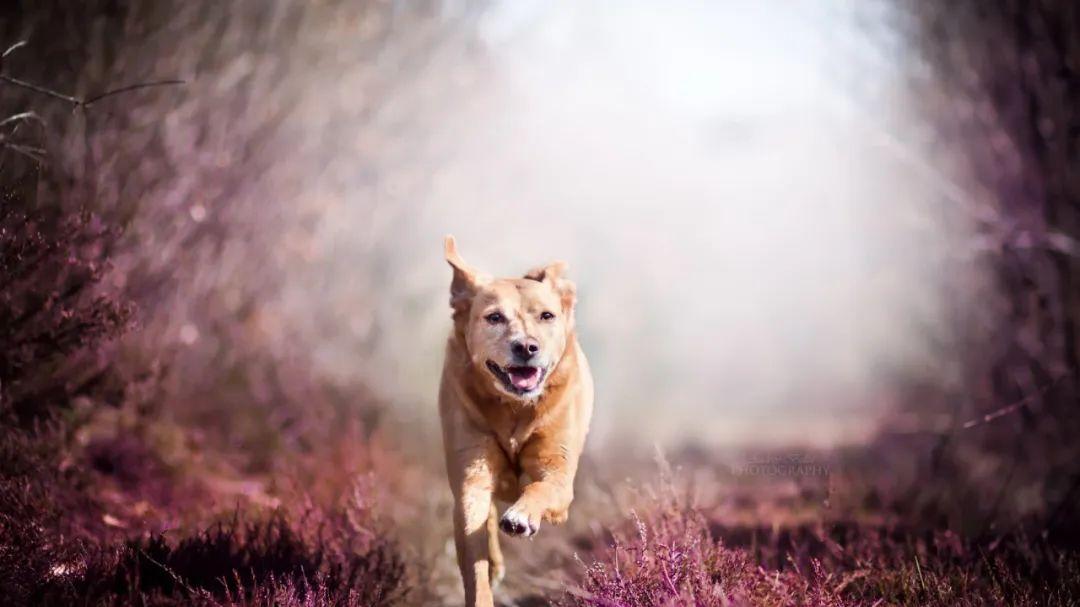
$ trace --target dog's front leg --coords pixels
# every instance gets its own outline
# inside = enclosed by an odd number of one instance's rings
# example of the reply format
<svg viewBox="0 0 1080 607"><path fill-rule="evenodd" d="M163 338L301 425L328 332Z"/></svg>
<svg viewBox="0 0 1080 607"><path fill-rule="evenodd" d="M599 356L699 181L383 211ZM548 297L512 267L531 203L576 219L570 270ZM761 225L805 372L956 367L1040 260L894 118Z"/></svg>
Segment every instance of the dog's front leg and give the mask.
<svg viewBox="0 0 1080 607"><path fill-rule="evenodd" d="M573 485L578 459L577 453L559 442L549 441L540 441L528 445L522 450L519 459L522 471L528 475L530 482L524 486L520 497L504 514L500 521L500 528L508 534L529 537L536 533L542 520L555 524L566 522L569 507L573 498Z"/></svg>
<svg viewBox="0 0 1080 607"><path fill-rule="evenodd" d="M449 465L454 493L454 528L458 562L462 577L467 607L493 607L493 599L490 580L490 551L488 521L492 506L492 498L498 463L486 447L482 445L460 450L454 454L454 461Z"/></svg>

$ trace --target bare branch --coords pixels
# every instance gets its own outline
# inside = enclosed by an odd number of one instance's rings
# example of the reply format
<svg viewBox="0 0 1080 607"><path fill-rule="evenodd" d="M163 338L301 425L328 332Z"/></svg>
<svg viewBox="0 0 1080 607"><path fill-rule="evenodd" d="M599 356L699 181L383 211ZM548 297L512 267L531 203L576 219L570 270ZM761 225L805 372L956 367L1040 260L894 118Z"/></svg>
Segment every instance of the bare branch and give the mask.
<svg viewBox="0 0 1080 607"><path fill-rule="evenodd" d="M139 83L126 86L99 94L86 100L80 104L84 107L88 107L92 104L111 96L140 89L154 87L162 86L181 85L187 82L177 79L167 80Z"/></svg>
<svg viewBox="0 0 1080 607"><path fill-rule="evenodd" d="M77 107L84 103L80 99L51 90L4 74L0 74L0 81L7 82L13 85L55 98L63 100L73 104Z"/></svg>
<svg viewBox="0 0 1080 607"><path fill-rule="evenodd" d="M26 45L28 40L22 40L15 43L9 47L0 55L0 59L3 59L7 57L16 50Z"/></svg>
<svg viewBox="0 0 1080 607"><path fill-rule="evenodd" d="M1058 379L1046 385L1042 389L1023 398L1011 404L993 411L982 416L968 421L962 425L962 429L968 429L988 423L994 420L1019 410L1036 402L1043 396L1062 379Z"/></svg>
<svg viewBox="0 0 1080 607"><path fill-rule="evenodd" d="M28 122L33 121L43 126L46 125L45 121L33 111L28 111L10 116L0 121L0 127L2 127L15 122Z"/></svg>
<svg viewBox="0 0 1080 607"><path fill-rule="evenodd" d="M0 139L0 149L10 150L33 160L38 163L43 163L47 154L45 150L37 147L20 144L6 142Z"/></svg>
<svg viewBox="0 0 1080 607"><path fill-rule="evenodd" d="M0 81L71 103L76 108L85 108L107 97L144 88L185 84L184 80L166 80L133 84L99 94L86 99L82 99L62 93L4 74L0 74Z"/></svg>

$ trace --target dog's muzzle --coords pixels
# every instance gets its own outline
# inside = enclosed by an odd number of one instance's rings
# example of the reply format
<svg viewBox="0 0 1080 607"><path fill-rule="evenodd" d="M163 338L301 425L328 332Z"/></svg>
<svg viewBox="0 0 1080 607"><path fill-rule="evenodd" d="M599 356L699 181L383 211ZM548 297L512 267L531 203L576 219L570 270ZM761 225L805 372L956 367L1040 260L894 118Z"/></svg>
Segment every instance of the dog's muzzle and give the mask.
<svg viewBox="0 0 1080 607"><path fill-rule="evenodd" d="M544 367L525 365L510 365L503 367L488 359L487 367L502 383L507 390L513 393L521 395L527 394L536 390L541 386L547 371Z"/></svg>

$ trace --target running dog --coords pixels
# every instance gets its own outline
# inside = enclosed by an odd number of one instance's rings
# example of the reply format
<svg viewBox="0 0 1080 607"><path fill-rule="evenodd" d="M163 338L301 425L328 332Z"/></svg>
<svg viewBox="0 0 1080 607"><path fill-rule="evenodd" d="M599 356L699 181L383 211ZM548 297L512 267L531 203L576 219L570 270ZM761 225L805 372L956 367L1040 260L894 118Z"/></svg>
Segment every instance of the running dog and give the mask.
<svg viewBox="0 0 1080 607"><path fill-rule="evenodd" d="M493 607L492 587L500 581L505 571L497 530L512 536L530 537L538 532L542 520L557 525L567 520L579 458L584 445L593 406L593 382L587 360L577 340L574 319L576 286L564 277L565 263L557 262L530 271L521 278L495 278L479 272L461 259L452 235L445 239L445 257L453 272L450 289L453 329L447 342L439 396L439 404L448 476L454 499L453 518L456 550L468 607ZM495 500L511 504L499 518Z"/></svg>

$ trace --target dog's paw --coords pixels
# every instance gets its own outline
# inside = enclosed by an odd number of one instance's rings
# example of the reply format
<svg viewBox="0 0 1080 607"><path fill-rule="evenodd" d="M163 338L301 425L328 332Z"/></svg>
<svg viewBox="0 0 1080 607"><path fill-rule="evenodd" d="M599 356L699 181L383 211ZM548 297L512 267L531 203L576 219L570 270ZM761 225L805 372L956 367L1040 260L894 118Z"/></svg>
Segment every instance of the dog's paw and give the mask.
<svg viewBox="0 0 1080 607"><path fill-rule="evenodd" d="M530 537L536 534L539 529L539 520L532 520L526 512L515 505L510 507L503 515L500 520L499 525L500 529L505 533L512 536Z"/></svg>
<svg viewBox="0 0 1080 607"><path fill-rule="evenodd" d="M543 520L555 525L560 525L564 523L568 520L568 510L564 509L563 510L553 511L548 511L545 515Z"/></svg>

